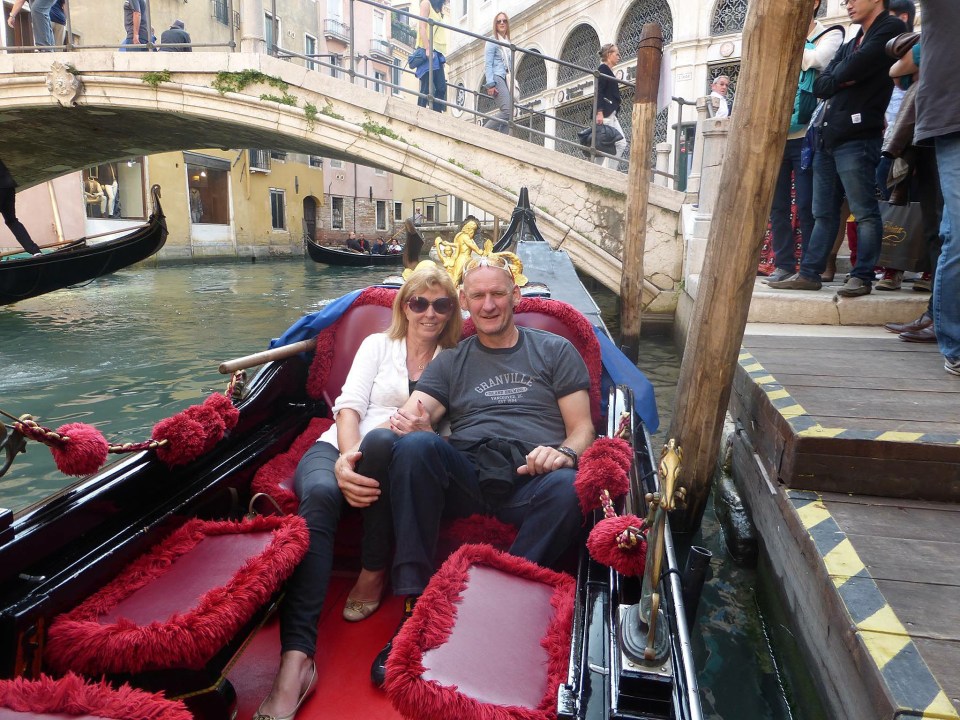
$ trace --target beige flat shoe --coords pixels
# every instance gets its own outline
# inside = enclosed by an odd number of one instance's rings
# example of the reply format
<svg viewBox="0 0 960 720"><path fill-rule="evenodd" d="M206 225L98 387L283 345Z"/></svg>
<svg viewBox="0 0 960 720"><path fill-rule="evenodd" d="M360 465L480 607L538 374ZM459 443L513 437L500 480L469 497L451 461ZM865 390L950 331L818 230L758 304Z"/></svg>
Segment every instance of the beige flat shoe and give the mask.
<svg viewBox="0 0 960 720"><path fill-rule="evenodd" d="M315 689L318 680L315 662L312 662L312 674L307 686L298 699L298 701L292 712L283 716L266 715L261 712L262 704L258 710L253 716L252 720L293 720L305 700Z"/></svg>
<svg viewBox="0 0 960 720"><path fill-rule="evenodd" d="M358 622L364 620L374 613L380 607L381 600L369 601L361 601L348 598L343 610L343 618L350 622Z"/></svg>

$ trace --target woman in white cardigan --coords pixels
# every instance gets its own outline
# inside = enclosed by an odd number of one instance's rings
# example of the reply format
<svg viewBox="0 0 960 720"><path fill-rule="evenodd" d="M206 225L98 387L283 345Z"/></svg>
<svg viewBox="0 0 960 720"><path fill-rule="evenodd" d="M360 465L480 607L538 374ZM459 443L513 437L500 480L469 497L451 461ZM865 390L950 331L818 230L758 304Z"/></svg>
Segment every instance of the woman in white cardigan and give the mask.
<svg viewBox="0 0 960 720"><path fill-rule="evenodd" d="M281 663L271 691L254 718L271 719L292 718L316 683L316 668L313 660L317 639L317 627L332 568L334 537L344 503L363 509L364 532L361 552L362 570L342 612L347 621L364 620L380 606L391 556L392 523L385 479L393 443L402 432L395 424L397 409L404 404L427 364L441 349L456 346L462 327L457 292L448 274L436 265L423 265L402 285L393 304L391 327L386 332L370 335L361 344L333 410L336 422L305 454L297 468L294 484L300 502L299 513L306 519L310 534L309 550L289 582L281 614ZM379 488L339 487L333 470L337 459L359 453L363 475L380 480ZM426 412L420 417L408 417L402 421L406 428L431 430Z"/></svg>

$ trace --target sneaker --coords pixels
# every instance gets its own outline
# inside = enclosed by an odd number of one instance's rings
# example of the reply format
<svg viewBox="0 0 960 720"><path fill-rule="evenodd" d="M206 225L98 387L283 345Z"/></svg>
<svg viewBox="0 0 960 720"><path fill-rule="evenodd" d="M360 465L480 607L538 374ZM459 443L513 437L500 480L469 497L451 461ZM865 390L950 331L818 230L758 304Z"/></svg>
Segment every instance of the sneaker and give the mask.
<svg viewBox="0 0 960 720"><path fill-rule="evenodd" d="M790 270L786 270L781 268L776 268L772 274L760 281L763 283L778 282L786 279L792 276L794 272Z"/></svg>
<svg viewBox="0 0 960 720"><path fill-rule="evenodd" d="M944 365L944 369L949 373L960 377L960 357L957 358L951 361L949 358L945 358Z"/></svg>
<svg viewBox="0 0 960 720"><path fill-rule="evenodd" d="M900 290L902 285L903 271L888 269L884 273L882 279L877 282L876 289L882 291L893 291Z"/></svg>
<svg viewBox="0 0 960 720"><path fill-rule="evenodd" d="M837 295L843 297L856 297L870 294L872 290L871 285L862 279L857 277L850 277L842 287L837 290Z"/></svg>
<svg viewBox="0 0 960 720"><path fill-rule="evenodd" d="M932 288L932 277L930 273L923 273L923 275L918 279L913 282L913 291L931 292Z"/></svg>
<svg viewBox="0 0 960 720"><path fill-rule="evenodd" d="M776 289L819 291L823 283L818 279L813 280L802 276L800 273L796 273L783 280L769 282L768 287Z"/></svg>

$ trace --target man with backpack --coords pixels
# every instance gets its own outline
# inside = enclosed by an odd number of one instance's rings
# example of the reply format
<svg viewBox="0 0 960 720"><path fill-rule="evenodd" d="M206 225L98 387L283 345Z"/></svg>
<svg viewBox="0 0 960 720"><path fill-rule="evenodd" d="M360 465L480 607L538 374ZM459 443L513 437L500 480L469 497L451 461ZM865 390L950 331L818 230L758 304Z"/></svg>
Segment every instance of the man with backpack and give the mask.
<svg viewBox="0 0 960 720"><path fill-rule="evenodd" d="M795 191L795 202L801 237L801 247L806 250L814 225L812 206L813 181L811 168L801 169L801 150L806 127L817 101L813 93L814 80L832 60L843 41L845 34L842 26L836 25L826 28L815 17L821 3L817 1L814 7L801 64L801 72L787 139L777 180L771 210L771 228L775 270L769 277L769 281L780 281L792 276L796 271L795 241L791 213L791 180Z"/></svg>
<svg viewBox="0 0 960 720"><path fill-rule="evenodd" d="M797 274L783 280L769 283L775 289L818 290L840 223L840 209L844 193L858 224L858 254L857 263L846 283L836 293L842 297L856 297L871 293L875 267L881 249L882 221L875 191L875 174L880 155L884 124L884 113L894 86L887 72L894 60L886 55L885 44L906 29L901 20L888 14L889 0L845 0L850 21L861 26L854 39L844 45L814 83L814 94L825 101L819 145L816 149L813 162L813 201L814 227Z"/></svg>

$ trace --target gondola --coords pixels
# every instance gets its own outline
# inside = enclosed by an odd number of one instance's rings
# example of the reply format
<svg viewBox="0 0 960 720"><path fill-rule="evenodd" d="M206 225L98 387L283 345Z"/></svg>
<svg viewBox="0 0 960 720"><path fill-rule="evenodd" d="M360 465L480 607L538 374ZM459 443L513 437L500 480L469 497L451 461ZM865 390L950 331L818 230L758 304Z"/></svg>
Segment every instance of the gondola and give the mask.
<svg viewBox="0 0 960 720"><path fill-rule="evenodd" d="M275 610L285 576L306 544L289 481L298 458L328 424L330 407L362 338L387 326L394 287L377 286L345 296L300 321L273 343L273 356L242 390L231 381L231 403L221 393L155 426L153 442L16 517L0 509L0 678L60 676L73 671L92 682L104 676L114 687L124 682L184 703L196 719L251 718L270 685L279 650ZM515 716L579 720L608 718L701 720L684 598L669 522L661 512L661 534L650 538L646 579L625 576L594 559L581 542L567 564L570 594L565 640L551 651L558 657L556 688L541 680L551 708ZM579 282L568 256L534 239L515 244L527 272L557 289L558 297L548 298L543 288L517 306L517 322L567 333L592 368L591 399L599 434L616 439L627 460L626 493L613 512L644 517L651 493L669 493L648 434L658 424L651 386L607 337L598 309ZM348 624L327 608L321 618L317 689L297 718L422 718L395 698L370 685L368 666L399 620L400 599L392 598L364 623ZM357 570L357 523L341 521L328 604L336 610ZM22 430L0 424L0 446L10 467L25 442ZM480 527L481 538L471 541L470 528L453 535L460 542L490 542L490 528ZM523 618L535 603L522 600L501 610ZM586 515L585 530L603 521L603 513L596 509ZM195 446L189 455L171 453L175 441ZM464 720L472 715L440 710L440 716ZM259 507L265 515L244 520L245 513ZM525 652L523 647L503 647L507 655ZM313 354L290 352L312 343ZM241 359L221 372L256 361ZM485 690L495 697L499 689L488 682Z"/></svg>
<svg viewBox="0 0 960 720"><path fill-rule="evenodd" d="M304 238L310 258L315 262L329 265L347 267L394 266L403 265L403 253L391 253L382 255L367 253L361 253L320 245L308 238Z"/></svg>
<svg viewBox="0 0 960 720"><path fill-rule="evenodd" d="M159 186L154 186L151 191L154 209L146 224L119 238L95 244L89 243L84 239L71 242L56 250L39 256L22 259L8 259L0 263L0 305L7 305L65 288L81 285L146 259L160 250L166 242L167 234L165 219L159 200Z"/></svg>

